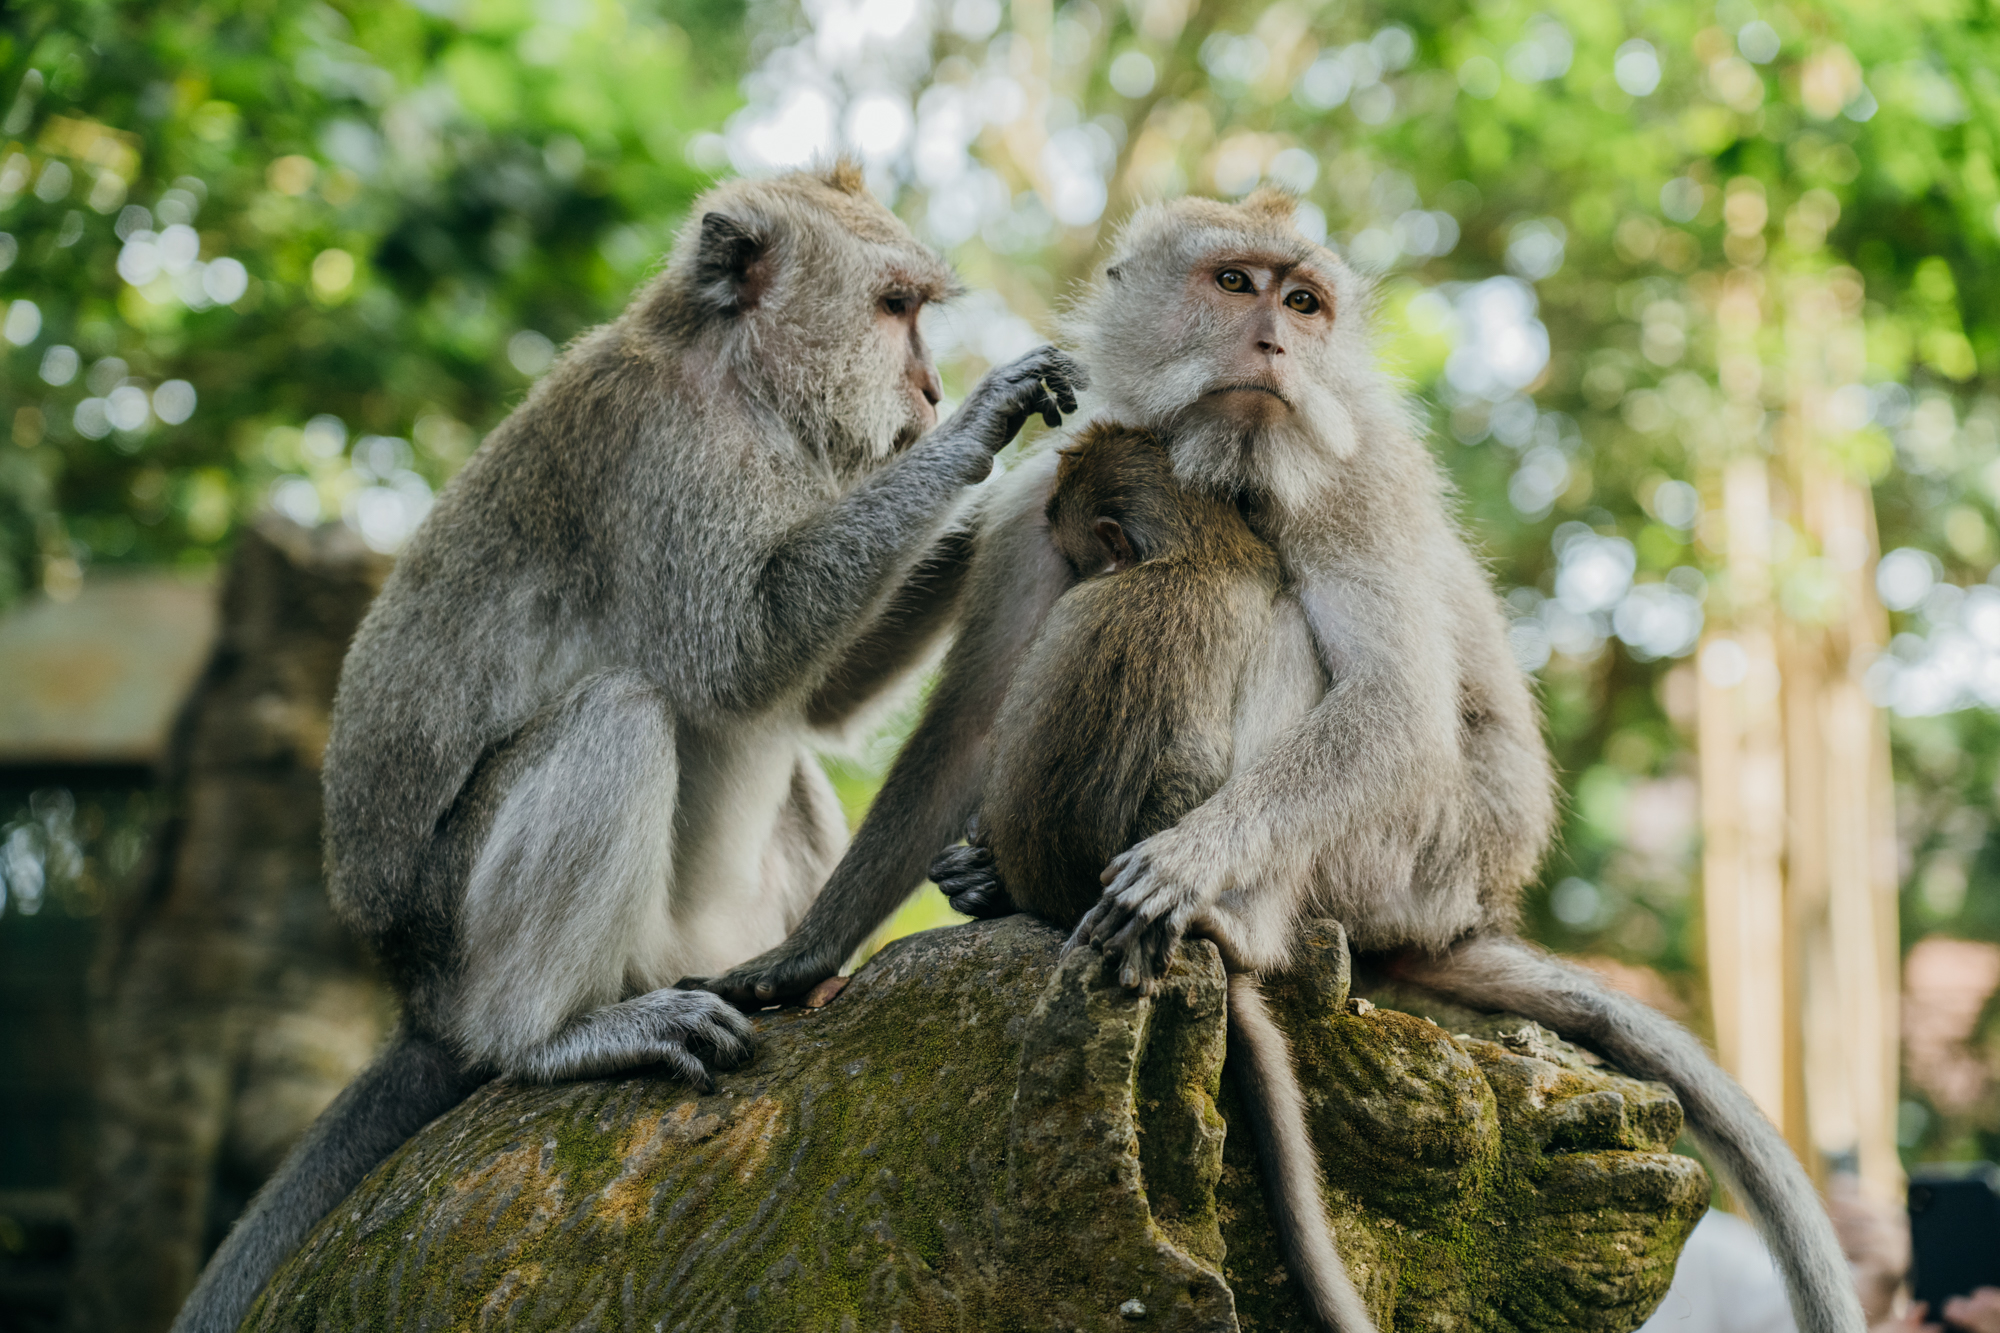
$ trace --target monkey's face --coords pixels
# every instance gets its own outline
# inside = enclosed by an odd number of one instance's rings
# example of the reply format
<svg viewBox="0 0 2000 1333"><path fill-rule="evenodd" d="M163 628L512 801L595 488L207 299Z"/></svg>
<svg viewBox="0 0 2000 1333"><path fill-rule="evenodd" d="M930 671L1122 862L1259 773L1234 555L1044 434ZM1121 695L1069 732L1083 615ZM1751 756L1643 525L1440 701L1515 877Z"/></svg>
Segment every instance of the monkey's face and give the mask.
<svg viewBox="0 0 2000 1333"><path fill-rule="evenodd" d="M844 164L760 181L731 181L704 196L654 294L664 322L711 350L717 391L731 382L765 404L843 473L865 470L905 448L934 425L941 387L917 323L923 307L956 289L950 269L867 192L858 170Z"/></svg>
<svg viewBox="0 0 2000 1333"><path fill-rule="evenodd" d="M1292 254L1226 247L1192 265L1184 284L1180 319L1185 332L1194 334L1198 354L1211 362L1204 382L1198 382L1188 410L1192 417L1212 421L1226 431L1260 435L1297 414L1304 394L1300 361L1314 359L1331 335L1337 307L1332 284L1312 264L1299 262Z"/></svg>
<svg viewBox="0 0 2000 1333"><path fill-rule="evenodd" d="M1083 301L1070 325L1095 373L1108 409L1128 421L1153 428L1170 442L1175 473L1185 482L1225 492L1258 492L1287 505L1306 505L1338 479L1375 423L1396 417L1394 398L1375 365L1365 329L1365 286L1338 258L1296 232L1289 198L1262 191L1240 206L1188 199L1142 211L1128 227L1102 283Z"/></svg>
<svg viewBox="0 0 2000 1333"><path fill-rule="evenodd" d="M902 424L891 440L891 447L899 452L937 424L937 405L943 395L941 382L919 327L919 316L933 293L927 283L909 281L902 275L892 272L885 275L889 287L876 303L874 337L880 345L879 355L888 373L900 379L904 397Z"/></svg>

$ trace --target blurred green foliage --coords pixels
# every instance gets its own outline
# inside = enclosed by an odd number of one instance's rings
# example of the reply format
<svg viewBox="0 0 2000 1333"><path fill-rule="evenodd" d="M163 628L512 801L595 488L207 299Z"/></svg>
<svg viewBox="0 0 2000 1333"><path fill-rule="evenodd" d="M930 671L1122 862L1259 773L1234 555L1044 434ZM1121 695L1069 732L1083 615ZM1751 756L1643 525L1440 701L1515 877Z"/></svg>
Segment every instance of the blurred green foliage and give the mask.
<svg viewBox="0 0 2000 1333"><path fill-rule="evenodd" d="M813 0L798 10L776 0L461 0L68 2L15 4L0 20L0 334L0 601L35 586L61 595L94 563L210 561L258 505L345 518L390 546L564 339L619 307L712 172L856 146L878 188L995 300L936 326L949 384L958 388L1025 337L1053 331L1061 297L1101 252L1106 230L1143 198L1189 190L1236 196L1264 179L1295 187L1337 247L1380 274L1384 352L1412 385L1516 616L1516 649L1539 677L1569 796L1564 839L1529 907L1531 932L1559 947L1653 967L1699 1009L1691 636L1716 580L1713 495L1693 490L1727 449L1718 311L1732 281L1763 295L1804 274L1851 292L1866 334L1867 368L1836 402L1838 453L1874 487L1883 550L1905 550L1890 600L1897 640L1870 688L1894 704L1907 931L2000 940L2000 626L1986 593L2000 492L2000 31L1989 5L1562 0L1210 0ZM1830 553L1790 530L1772 534L1781 606L1806 622L1825 614ZM1757 336L1754 398L1775 414L1787 401L1782 332L1770 321ZM1746 432L1769 449L1770 417Z"/></svg>
<svg viewBox="0 0 2000 1333"><path fill-rule="evenodd" d="M704 175L685 164L683 138L731 107L742 48L739 5L696 0L672 8L575 5L547 19L529 5L481 4L444 19L407 4L33 3L8 7L0 47L7 110L0 164L5 296L30 302L0 370L9 445L0 457L0 597L40 582L61 591L87 562L206 562L283 474L311 480L287 496L293 512L341 515L371 483L421 505L569 334L614 312L659 253ZM399 515L389 500L377 526L392 530Z"/></svg>

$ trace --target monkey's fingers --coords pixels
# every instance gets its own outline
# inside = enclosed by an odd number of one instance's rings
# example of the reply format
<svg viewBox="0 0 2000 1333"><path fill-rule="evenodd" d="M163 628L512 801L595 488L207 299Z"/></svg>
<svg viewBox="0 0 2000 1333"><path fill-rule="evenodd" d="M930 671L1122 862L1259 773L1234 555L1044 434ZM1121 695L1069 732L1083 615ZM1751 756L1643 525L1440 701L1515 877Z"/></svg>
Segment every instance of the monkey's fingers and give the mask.
<svg viewBox="0 0 2000 1333"><path fill-rule="evenodd" d="M653 1053L657 1062L668 1067L676 1078L704 1094L713 1091L714 1081L706 1065L679 1041L668 1040L658 1043Z"/></svg>
<svg viewBox="0 0 2000 1333"><path fill-rule="evenodd" d="M1077 948L1094 946L1111 908L1101 899L1081 920L1064 946L1065 953Z"/></svg>
<svg viewBox="0 0 2000 1333"><path fill-rule="evenodd" d="M1150 921L1135 921L1105 946L1107 955L1114 953L1120 958L1120 985L1150 994L1165 971L1173 949L1183 935L1188 912L1177 910Z"/></svg>
<svg viewBox="0 0 2000 1333"><path fill-rule="evenodd" d="M1049 360L1044 368L1042 378L1044 385L1052 392L1061 411L1065 414L1074 413L1078 407L1077 393L1088 388L1090 379L1087 369L1070 354L1051 347Z"/></svg>
<svg viewBox="0 0 2000 1333"><path fill-rule="evenodd" d="M813 954L784 955L779 947L720 976L704 980L700 987L719 996L730 1004L745 1008L760 1008L806 995L815 985L838 971L838 962L827 963Z"/></svg>
<svg viewBox="0 0 2000 1333"><path fill-rule="evenodd" d="M724 1069L733 1068L747 1061L753 1053L754 1027L749 1017L719 1001L713 1010L694 1016L690 1019L683 1040L689 1048L703 1056L708 1064Z"/></svg>
<svg viewBox="0 0 2000 1333"><path fill-rule="evenodd" d="M1145 882L1149 877L1150 865L1138 853L1140 849L1134 848L1113 861L1104 874L1108 877L1101 880L1105 885L1101 902L1135 902L1131 892L1137 887L1143 895Z"/></svg>

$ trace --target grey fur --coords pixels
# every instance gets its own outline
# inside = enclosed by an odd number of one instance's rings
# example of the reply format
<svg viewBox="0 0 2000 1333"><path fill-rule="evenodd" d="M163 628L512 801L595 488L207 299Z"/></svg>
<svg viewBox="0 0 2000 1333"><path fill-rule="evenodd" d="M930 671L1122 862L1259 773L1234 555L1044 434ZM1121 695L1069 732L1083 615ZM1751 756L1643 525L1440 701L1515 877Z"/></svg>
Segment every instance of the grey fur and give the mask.
<svg viewBox="0 0 2000 1333"><path fill-rule="evenodd" d="M1535 703L1506 643L1504 613L1449 511L1447 486L1394 385L1379 369L1366 329L1370 295L1362 278L1295 230L1291 199L1266 190L1235 206L1190 199L1144 209L1124 229L1111 264L1077 307L1070 329L1100 388L1092 413L1149 429L1170 443L1177 477L1239 498L1256 530L1279 554L1285 577L1273 622L1307 628L1325 686L1295 725L1265 730L1211 799L1110 862L1105 893L1077 934L1144 986L1174 940L1191 929L1218 940L1233 971L1281 970L1302 915L1337 917L1358 950L1401 955L1474 1001L1526 1013L1675 1088L1724 1171L1734 1174L1788 1276L1802 1333L1860 1333L1863 1325L1835 1236L1802 1169L1749 1101L1684 1032L1583 974L1514 967L1506 984L1486 970L1501 942L1514 951L1518 901L1554 831L1554 788ZM954 652L924 718L824 894L792 940L717 982L725 995L799 995L840 964L829 943L860 939L921 879L925 839L962 834L977 805L998 700L1068 575L1049 549L1035 495L985 511L965 607L971 648ZM1269 359L1278 409L1258 399L1236 417L1220 409L1247 348L1245 325L1200 298L1221 267L1246 264L1307 283L1323 296L1328 328L1287 342ZM1291 699L1304 672L1279 665L1272 698Z"/></svg>
<svg viewBox="0 0 2000 1333"><path fill-rule="evenodd" d="M696 1084L749 1054L750 1021L718 997L672 983L731 965L784 939L845 847L845 822L810 749L923 657L959 596L970 548L950 520L956 502L1031 414L1057 424L1084 378L1066 355L1046 347L986 377L947 424L928 433L938 382L916 327L916 308L953 290L949 269L864 191L858 170L845 166L720 186L698 202L665 269L616 321L581 336L445 490L363 623L343 670L325 762L328 883L335 910L375 945L404 998L407 1041L446 1071L430 1082L406 1079L409 1056L392 1053L322 1120L228 1239L174 1326L178 1333L235 1328L262 1283L329 1206L412 1131L489 1076L560 1080L655 1063Z"/></svg>
<svg viewBox="0 0 2000 1333"><path fill-rule="evenodd" d="M1268 1211L1285 1250L1287 1269L1305 1292L1308 1305L1325 1327L1349 1333L1367 1333L1375 1325L1351 1283L1327 1220L1316 1153L1306 1125L1304 1100L1286 1037L1271 1015L1253 976L1237 972L1229 977L1228 991L1230 1039L1244 1057L1232 1062L1264 1168L1263 1182Z"/></svg>

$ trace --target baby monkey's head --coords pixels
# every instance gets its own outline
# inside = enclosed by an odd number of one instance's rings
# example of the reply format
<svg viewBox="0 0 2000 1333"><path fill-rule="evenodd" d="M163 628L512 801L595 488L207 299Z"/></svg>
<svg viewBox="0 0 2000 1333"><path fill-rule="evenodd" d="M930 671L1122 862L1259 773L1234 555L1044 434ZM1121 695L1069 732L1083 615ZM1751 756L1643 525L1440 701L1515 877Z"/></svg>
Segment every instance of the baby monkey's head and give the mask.
<svg viewBox="0 0 2000 1333"><path fill-rule="evenodd" d="M1118 571L1157 555L1172 539L1177 523L1171 460L1153 433L1101 420L1085 428L1059 455L1056 479L1045 510L1053 543L1079 577Z"/></svg>

